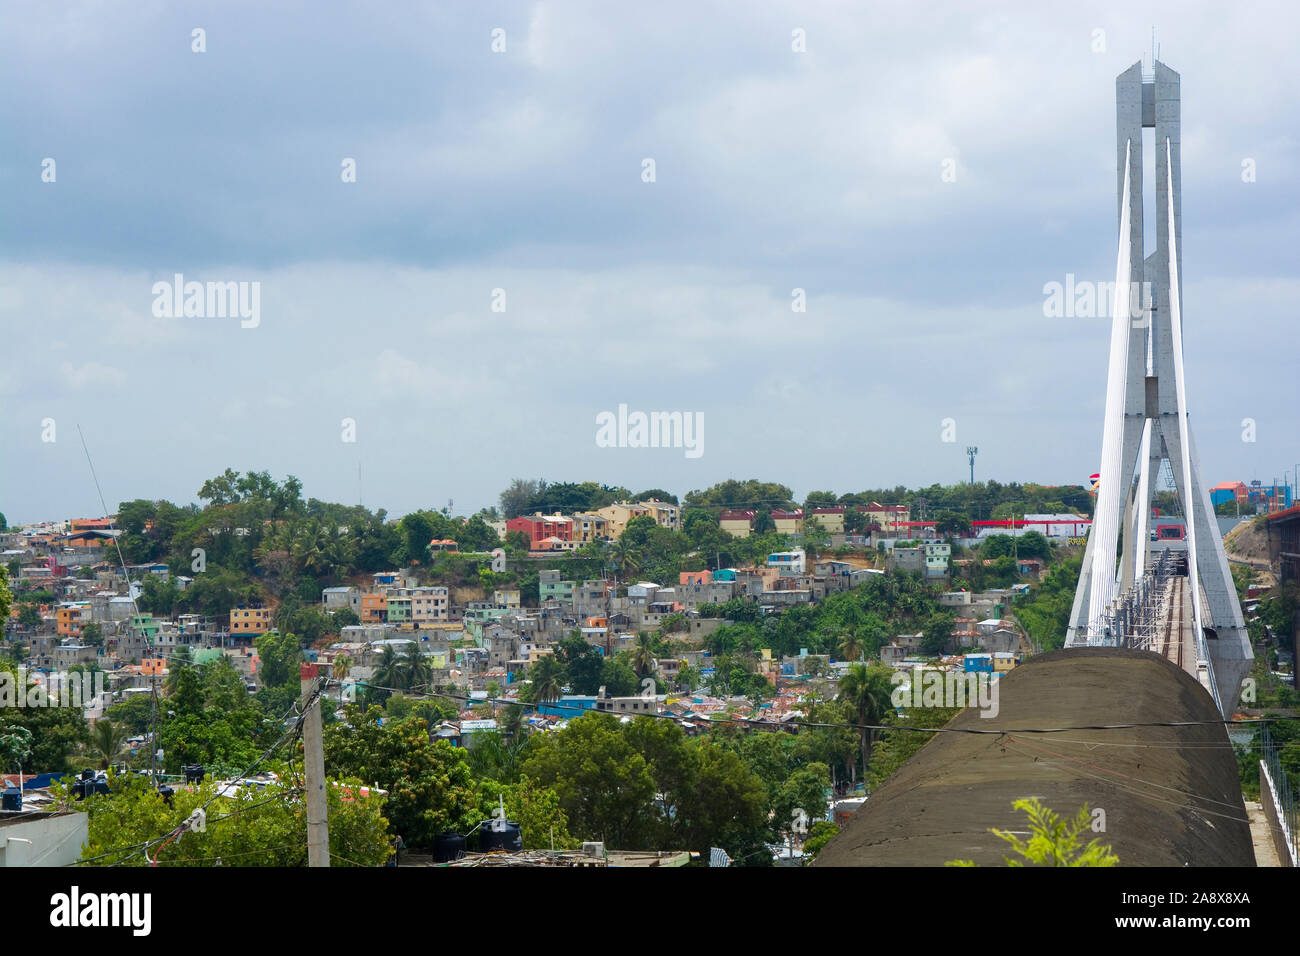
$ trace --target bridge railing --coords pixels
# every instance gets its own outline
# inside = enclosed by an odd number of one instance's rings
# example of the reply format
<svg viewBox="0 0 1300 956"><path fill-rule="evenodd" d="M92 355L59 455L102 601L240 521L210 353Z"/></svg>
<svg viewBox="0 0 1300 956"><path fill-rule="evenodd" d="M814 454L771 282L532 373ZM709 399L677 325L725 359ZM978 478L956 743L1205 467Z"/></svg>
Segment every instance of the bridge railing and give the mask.
<svg viewBox="0 0 1300 956"><path fill-rule="evenodd" d="M1115 646L1144 649L1149 649L1156 639L1165 584L1174 573L1174 561L1170 550L1165 548L1160 555L1108 610L1090 623L1086 644L1093 646Z"/></svg>
<svg viewBox="0 0 1300 956"><path fill-rule="evenodd" d="M1298 810L1296 797L1286 773L1281 764L1276 745L1271 736L1267 724L1262 724L1259 739L1261 755L1261 791L1267 788L1271 794L1278 816L1283 838L1291 858L1291 865L1295 866L1300 859L1300 847L1298 843Z"/></svg>

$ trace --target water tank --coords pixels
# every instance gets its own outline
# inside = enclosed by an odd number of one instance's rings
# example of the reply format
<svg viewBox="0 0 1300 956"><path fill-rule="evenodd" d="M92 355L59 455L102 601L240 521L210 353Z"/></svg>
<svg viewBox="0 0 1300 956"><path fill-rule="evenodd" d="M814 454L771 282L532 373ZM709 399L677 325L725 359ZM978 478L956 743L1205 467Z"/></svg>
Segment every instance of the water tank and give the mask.
<svg viewBox="0 0 1300 956"><path fill-rule="evenodd" d="M466 838L462 835L451 831L447 831L437 835L434 840L433 851L433 861L437 863L443 863L455 861L465 854L466 846Z"/></svg>
<svg viewBox="0 0 1300 956"><path fill-rule="evenodd" d="M481 852L489 852L495 850L500 850L511 853L522 851L522 836L520 824L512 821L487 820L483 822L480 831L479 843Z"/></svg>
<svg viewBox="0 0 1300 956"><path fill-rule="evenodd" d="M2 794L0 794L0 810L7 811L21 811L22 807L22 794L18 787L11 784L5 787Z"/></svg>

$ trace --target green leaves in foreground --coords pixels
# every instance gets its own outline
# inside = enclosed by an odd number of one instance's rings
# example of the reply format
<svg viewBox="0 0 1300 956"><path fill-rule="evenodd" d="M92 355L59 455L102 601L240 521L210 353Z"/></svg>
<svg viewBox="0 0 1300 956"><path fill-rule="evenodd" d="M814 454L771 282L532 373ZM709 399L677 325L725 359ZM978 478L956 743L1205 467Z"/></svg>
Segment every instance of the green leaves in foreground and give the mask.
<svg viewBox="0 0 1300 956"><path fill-rule="evenodd" d="M1092 816L1086 803L1071 821L1066 821L1049 808L1042 805L1037 798L1023 798L1013 802L1013 808L1026 812L1029 817L1031 836L1027 842L1016 835L993 828L991 832L1008 843L1022 859L1004 858L1007 866L1018 867L1029 865L1080 867L1109 867L1118 864L1119 860L1108 845L1103 845L1096 837L1081 848L1081 835L1091 829ZM947 861L946 866L972 867L977 864L968 860Z"/></svg>

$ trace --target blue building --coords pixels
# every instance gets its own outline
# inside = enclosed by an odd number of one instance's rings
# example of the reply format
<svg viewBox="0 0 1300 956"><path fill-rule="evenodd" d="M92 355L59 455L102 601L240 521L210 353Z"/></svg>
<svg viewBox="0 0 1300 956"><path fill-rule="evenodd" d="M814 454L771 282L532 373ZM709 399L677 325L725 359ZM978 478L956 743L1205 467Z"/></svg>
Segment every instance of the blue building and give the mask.
<svg viewBox="0 0 1300 956"><path fill-rule="evenodd" d="M536 709L538 713L565 718L574 718L579 716L584 712L595 708L597 698L593 695L564 695L557 701L537 705Z"/></svg>

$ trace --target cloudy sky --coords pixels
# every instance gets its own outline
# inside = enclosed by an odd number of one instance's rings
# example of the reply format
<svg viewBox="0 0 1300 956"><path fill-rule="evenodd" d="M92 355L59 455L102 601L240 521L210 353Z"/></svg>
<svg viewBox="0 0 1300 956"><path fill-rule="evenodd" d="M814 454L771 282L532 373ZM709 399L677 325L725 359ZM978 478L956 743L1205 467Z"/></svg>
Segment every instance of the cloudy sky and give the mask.
<svg viewBox="0 0 1300 956"><path fill-rule="evenodd" d="M1297 229L1300 224L1300 80L1293 45L1300 14L1292 5L1095 5L711 3L403 3L69 2L10 5L0 24L0 322L0 509L14 522L100 513L76 427L81 425L110 505L135 496L191 502L204 479L229 467L298 475L307 495L403 512L454 502L461 514L491 503L512 477L599 481L682 493L731 477L780 480L802 493L963 480L966 444L978 445L977 477L1074 484L1099 467L1108 319L1044 317L1045 283L1113 279L1116 252L1114 76L1149 53L1155 25L1163 61L1182 74L1184 305L1188 396L1207 481L1278 477L1300 457L1296 375ZM619 408L702 413L704 450L597 447L596 415ZM153 284L179 273L189 282L260 282L259 324L245 329L237 317L156 317ZM806 313L792 311L792 289L806 290ZM1255 442L1242 442L1242 419L1256 421Z"/></svg>

